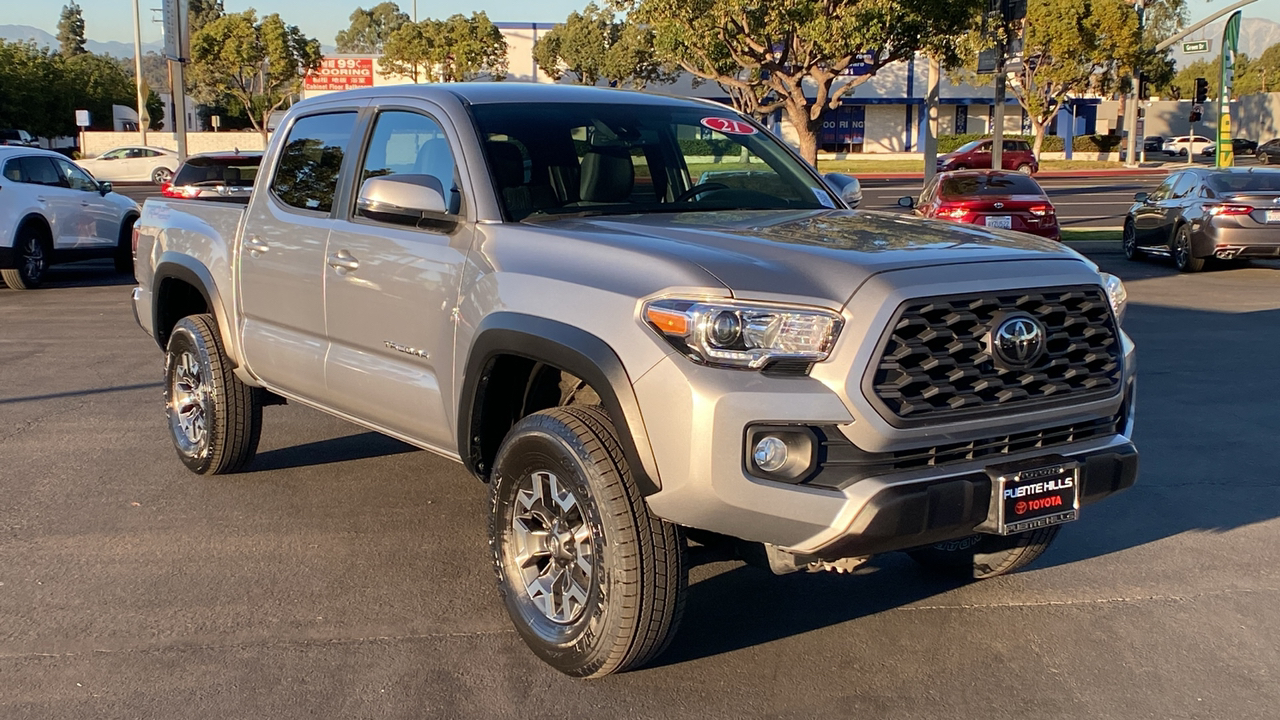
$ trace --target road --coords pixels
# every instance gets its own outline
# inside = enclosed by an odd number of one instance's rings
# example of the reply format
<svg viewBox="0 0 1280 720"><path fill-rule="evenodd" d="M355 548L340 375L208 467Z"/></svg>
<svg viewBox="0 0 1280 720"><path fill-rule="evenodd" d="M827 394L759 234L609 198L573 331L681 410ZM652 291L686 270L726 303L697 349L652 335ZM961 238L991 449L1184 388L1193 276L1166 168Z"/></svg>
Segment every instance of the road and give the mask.
<svg viewBox="0 0 1280 720"><path fill-rule="evenodd" d="M982 719L1063 718L1275 718L1280 695L1280 479L1272 452L1280 419L1280 263L1186 276L1162 264L1128 264L1110 249L1097 249L1093 259L1127 278L1132 304L1126 326L1140 347L1140 399L1136 440L1143 454L1136 487L1086 511L1027 572L964 585L926 575L900 554L878 558L856 575L773 575L732 562L707 562L692 572L688 613L672 648L653 667L591 683L563 678L537 661L513 633L495 591L485 543L485 488L450 462L295 405L267 408L260 454L245 474L197 479L180 465L167 438L160 397L161 353L135 326L126 300L130 282L93 263L53 268L49 288L33 292L0 291L0 716L7 720L81 718L677 718L822 717Z"/></svg>

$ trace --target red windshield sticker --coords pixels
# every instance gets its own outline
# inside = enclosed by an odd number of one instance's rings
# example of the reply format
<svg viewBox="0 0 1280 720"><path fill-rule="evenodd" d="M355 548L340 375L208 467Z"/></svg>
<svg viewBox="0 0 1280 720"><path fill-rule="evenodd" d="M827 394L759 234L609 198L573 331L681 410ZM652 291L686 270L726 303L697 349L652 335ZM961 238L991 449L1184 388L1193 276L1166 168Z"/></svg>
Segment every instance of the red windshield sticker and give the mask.
<svg viewBox="0 0 1280 720"><path fill-rule="evenodd" d="M752 135L757 133L757 128L746 122L720 117L707 117L700 120L701 125L712 130L726 134L745 135Z"/></svg>

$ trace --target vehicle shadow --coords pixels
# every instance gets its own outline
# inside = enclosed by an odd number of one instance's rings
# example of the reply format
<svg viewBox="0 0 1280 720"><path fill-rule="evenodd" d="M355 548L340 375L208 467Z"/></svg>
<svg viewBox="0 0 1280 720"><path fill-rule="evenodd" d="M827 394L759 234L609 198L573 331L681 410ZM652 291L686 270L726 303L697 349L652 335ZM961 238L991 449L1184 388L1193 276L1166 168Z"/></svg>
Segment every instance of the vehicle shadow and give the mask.
<svg viewBox="0 0 1280 720"><path fill-rule="evenodd" d="M49 266L39 290L75 287L131 286L137 284L133 274L122 274L115 271L111 261L98 259Z"/></svg>
<svg viewBox="0 0 1280 720"><path fill-rule="evenodd" d="M293 468L305 467L388 456L418 451L418 449L408 444L376 432L366 432L358 434L312 442L258 453L244 472L253 473Z"/></svg>
<svg viewBox="0 0 1280 720"><path fill-rule="evenodd" d="M1124 325L1139 347L1139 378L1135 441L1141 454L1139 479L1132 489L1082 510L1080 522L1065 526L1052 547L1033 567L1046 568L1095 559L1187 533L1217 534L1280 518L1280 479L1270 452L1280 420L1280 373L1275 372L1275 358L1280 357L1280 309L1234 314L1149 305L1132 305ZM901 553L877 557L853 575L799 574L777 577L751 566L732 567L692 585L684 623L670 650L657 660L658 665L670 665L737 650L855 620L953 590L965 583L928 574ZM1153 266L1155 275L1177 273L1174 269ZM1279 290L1269 292L1280 308Z"/></svg>

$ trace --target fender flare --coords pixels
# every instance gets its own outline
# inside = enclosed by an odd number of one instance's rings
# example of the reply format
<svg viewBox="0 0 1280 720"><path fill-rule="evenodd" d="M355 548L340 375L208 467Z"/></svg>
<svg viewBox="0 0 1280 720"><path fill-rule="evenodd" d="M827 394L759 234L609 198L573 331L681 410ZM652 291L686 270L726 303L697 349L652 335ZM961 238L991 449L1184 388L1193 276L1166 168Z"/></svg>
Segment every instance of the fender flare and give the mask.
<svg viewBox="0 0 1280 720"><path fill-rule="evenodd" d="M202 264L187 255L167 250L159 256L151 285L156 294L152 304L152 326L154 330L154 340L165 350L165 331L161 331L159 293L166 280L179 280L193 286L199 291L216 320L227 355L238 368L241 364L237 347L233 341L232 330L216 284L209 270Z"/></svg>
<svg viewBox="0 0 1280 720"><path fill-rule="evenodd" d="M619 357L605 341L587 331L550 319L513 312L497 312L489 315L479 324L466 361L458 408L458 446L464 463L470 472L483 479L487 473L481 466L480 449L473 439L477 438L480 425L473 412L488 380L488 373L492 360L499 355L512 355L548 364L574 375L587 383L595 390L618 433L623 452L642 495L651 495L661 490L656 463L630 379Z"/></svg>

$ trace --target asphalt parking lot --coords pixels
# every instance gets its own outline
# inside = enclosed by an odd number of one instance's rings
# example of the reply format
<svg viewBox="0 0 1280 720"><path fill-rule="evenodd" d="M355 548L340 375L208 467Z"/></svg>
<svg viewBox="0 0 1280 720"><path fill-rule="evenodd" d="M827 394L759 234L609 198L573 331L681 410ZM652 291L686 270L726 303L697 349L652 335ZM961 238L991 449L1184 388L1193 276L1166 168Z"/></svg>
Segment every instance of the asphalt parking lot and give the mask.
<svg viewBox="0 0 1280 720"><path fill-rule="evenodd" d="M773 575L732 562L711 562L694 568L685 623L673 646L654 667L589 683L562 677L535 659L511 629L494 589L485 542L485 488L450 462L299 406L267 407L260 455L243 475L195 478L176 460L162 420L159 349L136 327L128 306L129 281L94 263L53 268L48 288L25 293L0 288L0 718L70 718L776 717L943 718L1276 718L1280 702L1280 481L1271 452L1280 423L1280 262L1180 276L1165 264L1129 264L1109 246L1084 246L1097 262L1127 279L1131 302L1126 327L1139 345L1138 486L1089 509L1030 570L985 582L964 585L927 576L902 555L880 557L856 575Z"/></svg>

